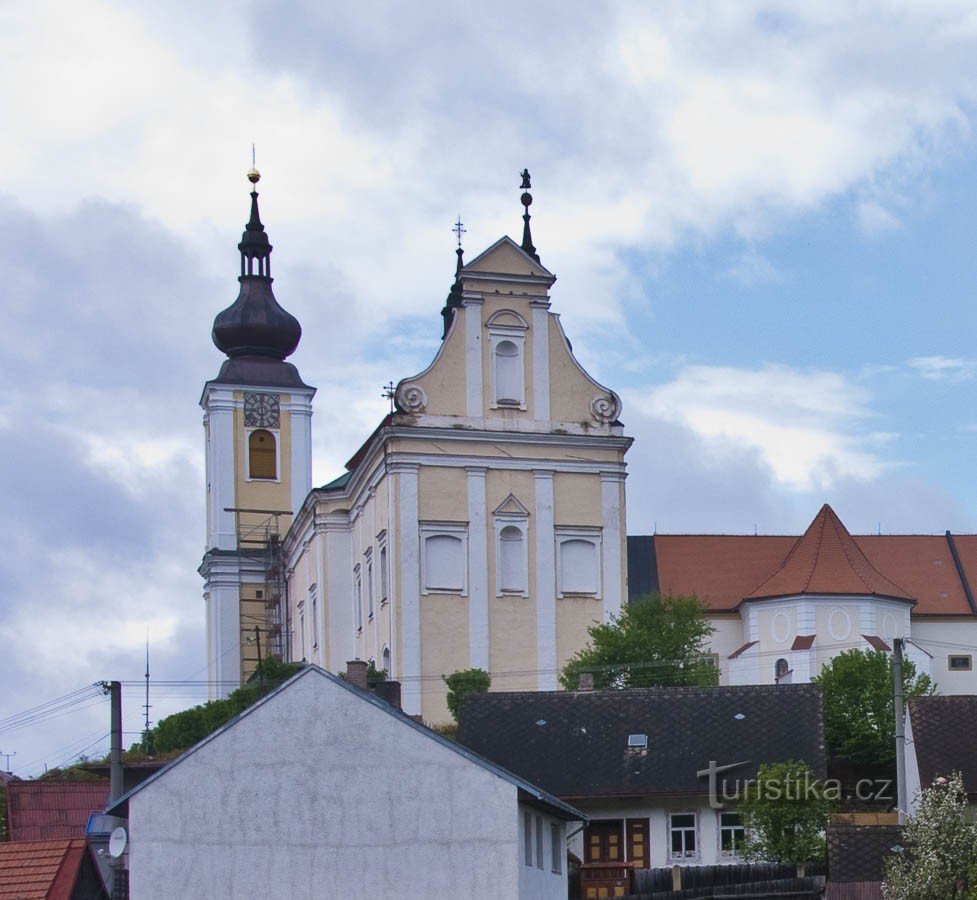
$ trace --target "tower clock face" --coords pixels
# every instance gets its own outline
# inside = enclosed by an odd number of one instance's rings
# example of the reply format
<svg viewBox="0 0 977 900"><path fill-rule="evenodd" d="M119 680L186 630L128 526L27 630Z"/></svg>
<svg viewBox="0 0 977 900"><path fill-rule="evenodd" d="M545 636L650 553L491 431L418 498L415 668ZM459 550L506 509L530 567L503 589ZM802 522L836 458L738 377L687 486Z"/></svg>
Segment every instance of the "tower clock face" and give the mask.
<svg viewBox="0 0 977 900"><path fill-rule="evenodd" d="M244 423L246 427L276 428L280 427L280 398L278 394L262 393L244 393Z"/></svg>

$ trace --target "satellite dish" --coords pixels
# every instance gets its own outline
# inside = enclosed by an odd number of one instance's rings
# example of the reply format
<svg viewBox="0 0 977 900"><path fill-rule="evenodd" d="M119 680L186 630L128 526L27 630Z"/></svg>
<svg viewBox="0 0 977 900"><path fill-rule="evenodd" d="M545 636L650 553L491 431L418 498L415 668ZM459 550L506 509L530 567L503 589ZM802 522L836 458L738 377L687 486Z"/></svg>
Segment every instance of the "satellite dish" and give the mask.
<svg viewBox="0 0 977 900"><path fill-rule="evenodd" d="M126 848L127 842L127 836L126 829L121 826L117 826L111 833L109 844L109 853L114 858L118 858L122 855Z"/></svg>

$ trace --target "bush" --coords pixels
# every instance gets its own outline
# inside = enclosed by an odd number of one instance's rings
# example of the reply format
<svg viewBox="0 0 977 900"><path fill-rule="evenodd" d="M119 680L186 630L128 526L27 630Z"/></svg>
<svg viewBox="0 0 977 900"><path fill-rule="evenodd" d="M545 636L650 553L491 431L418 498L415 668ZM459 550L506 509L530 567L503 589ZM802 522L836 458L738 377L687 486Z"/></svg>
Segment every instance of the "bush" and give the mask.
<svg viewBox="0 0 977 900"><path fill-rule="evenodd" d="M489 673L479 668L473 668L456 672L449 676L441 676L449 689L446 697L448 708L456 722L462 703L469 694L486 692L490 689L491 679Z"/></svg>

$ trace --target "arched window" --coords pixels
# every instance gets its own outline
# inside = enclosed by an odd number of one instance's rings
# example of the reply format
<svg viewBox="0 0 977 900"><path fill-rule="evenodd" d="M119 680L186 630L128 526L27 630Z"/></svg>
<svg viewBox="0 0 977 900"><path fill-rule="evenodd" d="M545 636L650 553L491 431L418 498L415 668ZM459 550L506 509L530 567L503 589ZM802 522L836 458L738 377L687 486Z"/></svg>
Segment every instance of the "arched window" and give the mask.
<svg viewBox="0 0 977 900"><path fill-rule="evenodd" d="M561 594L596 594L598 590L598 567L597 546L593 541L582 539L569 539L561 542L559 546L559 560L560 590Z"/></svg>
<svg viewBox="0 0 977 900"><path fill-rule="evenodd" d="M383 671L387 673L389 677L391 666L391 656L389 647L385 646L382 653L382 659Z"/></svg>
<svg viewBox="0 0 977 900"><path fill-rule="evenodd" d="M523 364L517 344L510 340L502 340L495 345L495 376L496 402L502 404L510 404L521 405L523 401Z"/></svg>
<svg viewBox="0 0 977 900"><path fill-rule="evenodd" d="M775 680L778 684L787 677L790 673L789 663L785 658L779 658L775 664Z"/></svg>
<svg viewBox="0 0 977 900"><path fill-rule="evenodd" d="M464 591L466 570L465 545L460 537L448 534L434 534L426 538L424 543L425 587L426 591L438 591L459 592Z"/></svg>
<svg viewBox="0 0 977 900"><path fill-rule="evenodd" d="M249 477L253 479L277 479L276 447L275 437L271 432L264 429L257 429L248 436Z"/></svg>
<svg viewBox="0 0 977 900"><path fill-rule="evenodd" d="M499 533L499 571L498 576L500 593L523 593L526 589L526 566L525 537L522 529L514 525L506 525Z"/></svg>

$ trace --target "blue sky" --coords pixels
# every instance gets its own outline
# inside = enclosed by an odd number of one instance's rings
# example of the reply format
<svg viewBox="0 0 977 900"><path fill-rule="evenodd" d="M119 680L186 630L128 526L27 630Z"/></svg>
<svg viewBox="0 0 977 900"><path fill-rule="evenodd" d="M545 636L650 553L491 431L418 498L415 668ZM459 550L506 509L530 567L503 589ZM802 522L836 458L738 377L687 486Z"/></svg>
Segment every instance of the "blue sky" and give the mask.
<svg viewBox="0 0 977 900"><path fill-rule="evenodd" d="M977 530L977 491L970 471L977 439L976 266L972 246L977 210L977 12L964 0L793 3L756 0L637 3L500 2L478 11L451 4L270 2L144 3L42 0L3 7L0 45L8 77L0 87L0 264L4 273L0 425L6 448L0 472L8 532L0 560L1 718L100 679L139 681L148 633L156 678L201 680L205 663L199 562L204 536L201 386L221 365L209 336L213 315L233 301L252 141L257 145L262 211L273 242L277 297L304 325L304 338L293 360L318 391L314 424L315 481L333 478L386 409L380 386L426 367L438 345L441 306L454 269L452 222L462 214L468 258L521 226L518 171L533 171L535 240L545 263L559 275L552 300L583 364L622 395L627 432L634 436L628 490L631 531L798 532L828 499L853 531ZM15 771L25 775L105 746L108 714L103 703L0 738ZM204 684L156 692L153 718L204 697ZM139 690L127 686L127 731L138 731Z"/></svg>

